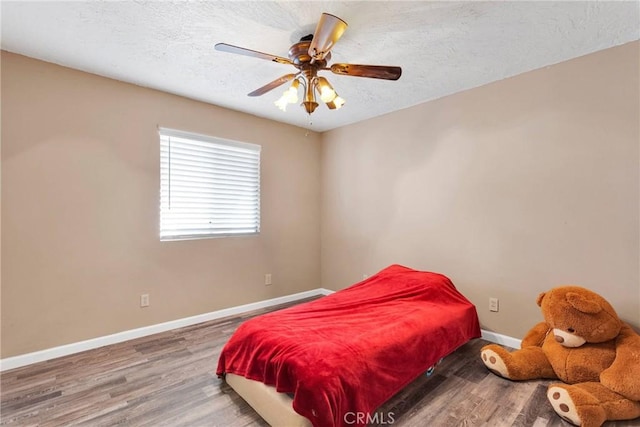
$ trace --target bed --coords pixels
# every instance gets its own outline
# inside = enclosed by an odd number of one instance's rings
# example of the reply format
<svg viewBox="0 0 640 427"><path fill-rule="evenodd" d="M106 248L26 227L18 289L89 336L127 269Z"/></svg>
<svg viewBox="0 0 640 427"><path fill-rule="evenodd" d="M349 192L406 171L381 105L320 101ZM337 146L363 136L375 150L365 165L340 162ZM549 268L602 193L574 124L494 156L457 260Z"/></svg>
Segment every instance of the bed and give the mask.
<svg viewBox="0 0 640 427"><path fill-rule="evenodd" d="M438 361L471 339L481 337L476 307L460 293L445 275L415 270L399 265L392 265L365 280L326 297L253 318L243 323L225 345L218 361L217 373L272 426L310 426L319 427L364 425L377 408L412 381L435 365Z"/></svg>

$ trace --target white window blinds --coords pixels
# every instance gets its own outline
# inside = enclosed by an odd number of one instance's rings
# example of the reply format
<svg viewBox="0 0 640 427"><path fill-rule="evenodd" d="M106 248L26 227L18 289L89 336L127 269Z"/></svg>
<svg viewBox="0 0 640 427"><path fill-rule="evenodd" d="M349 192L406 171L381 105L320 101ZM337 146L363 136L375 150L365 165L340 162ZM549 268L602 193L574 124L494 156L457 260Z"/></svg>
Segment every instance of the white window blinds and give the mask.
<svg viewBox="0 0 640 427"><path fill-rule="evenodd" d="M237 142L162 128L160 131L161 176L160 207L160 240L189 239L258 233L260 229L260 145Z"/></svg>

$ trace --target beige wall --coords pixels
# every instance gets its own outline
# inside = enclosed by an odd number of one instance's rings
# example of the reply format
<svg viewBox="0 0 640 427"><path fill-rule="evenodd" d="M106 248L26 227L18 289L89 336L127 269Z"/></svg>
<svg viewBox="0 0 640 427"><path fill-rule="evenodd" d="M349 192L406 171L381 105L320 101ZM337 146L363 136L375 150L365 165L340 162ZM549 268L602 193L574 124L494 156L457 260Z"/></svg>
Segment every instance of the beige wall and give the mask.
<svg viewBox="0 0 640 427"><path fill-rule="evenodd" d="M519 338L542 317L534 301L539 292L560 284L574 283L593 289L609 299L622 317L640 328L639 173L640 110L639 43L635 42L508 79L324 134L322 150L322 285L337 290L392 263L445 273L477 305L483 328ZM488 297L500 298L500 312L488 312Z"/></svg>
<svg viewBox="0 0 640 427"><path fill-rule="evenodd" d="M577 283L600 292L610 300L624 319L640 327L639 130L639 43L632 43L323 134L308 133L301 129L3 52L2 57L1 190L2 252L2 358L322 286L340 289L392 263L446 273L478 307L483 328L519 338L541 317L534 301L538 293L558 284ZM261 144L263 148L262 229L260 236L161 243L158 239L159 158L157 125ZM500 297L500 313L488 312L488 297ZM151 306L142 310L138 305L140 293L151 293ZM273 273L274 285L263 286L263 273Z"/></svg>
<svg viewBox="0 0 640 427"><path fill-rule="evenodd" d="M2 93L2 358L242 304L317 288L320 276L319 232L320 222L320 135L263 119L3 52L1 73ZM262 233L257 236L169 242L158 241L159 148L157 126L173 128L254 143L262 145ZM139 306L140 293L150 293L151 306L142 310ZM264 286L264 273L273 273L273 286Z"/></svg>

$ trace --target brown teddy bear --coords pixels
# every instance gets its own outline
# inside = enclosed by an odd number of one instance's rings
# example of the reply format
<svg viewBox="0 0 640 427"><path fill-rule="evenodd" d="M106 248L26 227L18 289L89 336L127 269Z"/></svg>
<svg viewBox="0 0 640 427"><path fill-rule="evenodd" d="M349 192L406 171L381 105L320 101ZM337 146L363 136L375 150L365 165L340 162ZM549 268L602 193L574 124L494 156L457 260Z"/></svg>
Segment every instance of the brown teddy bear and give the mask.
<svg viewBox="0 0 640 427"><path fill-rule="evenodd" d="M631 327L620 320L611 305L601 296L587 289L576 286L561 286L539 295L536 302L541 308L545 321L534 326L523 339L520 350L509 352L494 343L481 348L481 357L488 369L498 375L511 380L559 379L565 383L549 384L547 396L556 413L570 423L586 427L598 427L608 420L628 420L640 417L640 337Z"/></svg>

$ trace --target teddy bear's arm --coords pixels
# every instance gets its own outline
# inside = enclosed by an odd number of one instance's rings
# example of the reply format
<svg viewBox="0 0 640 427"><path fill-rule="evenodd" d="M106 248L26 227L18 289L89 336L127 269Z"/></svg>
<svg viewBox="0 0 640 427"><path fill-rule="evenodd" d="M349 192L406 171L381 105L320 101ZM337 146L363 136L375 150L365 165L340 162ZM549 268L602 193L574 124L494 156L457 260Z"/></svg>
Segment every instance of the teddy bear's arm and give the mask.
<svg viewBox="0 0 640 427"><path fill-rule="evenodd" d="M640 401L640 335L636 334L630 326L624 324L616 341L616 356L614 361L611 366L603 371L600 376L600 380L603 385L631 400Z"/></svg>
<svg viewBox="0 0 640 427"><path fill-rule="evenodd" d="M540 322L528 331L521 343L521 348L531 347L529 346L541 347L546 337L550 330L549 325L545 322Z"/></svg>

